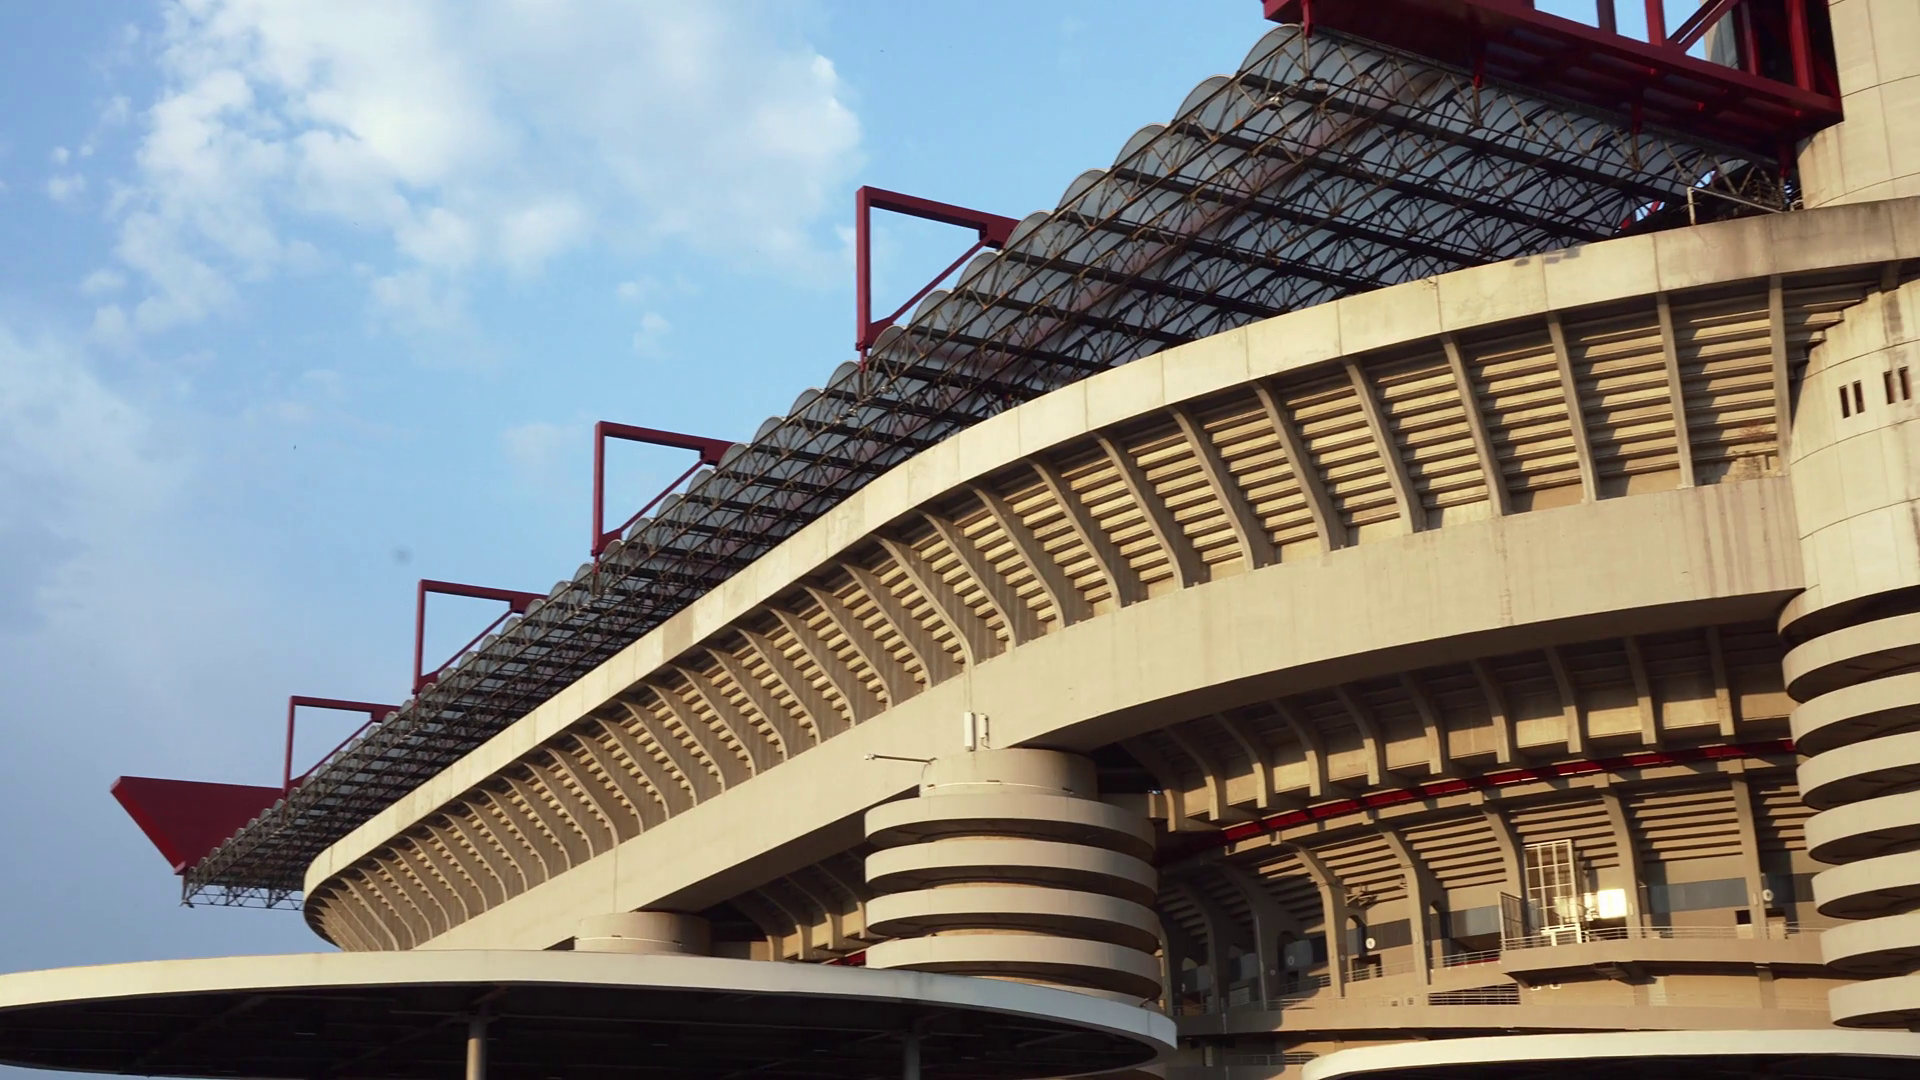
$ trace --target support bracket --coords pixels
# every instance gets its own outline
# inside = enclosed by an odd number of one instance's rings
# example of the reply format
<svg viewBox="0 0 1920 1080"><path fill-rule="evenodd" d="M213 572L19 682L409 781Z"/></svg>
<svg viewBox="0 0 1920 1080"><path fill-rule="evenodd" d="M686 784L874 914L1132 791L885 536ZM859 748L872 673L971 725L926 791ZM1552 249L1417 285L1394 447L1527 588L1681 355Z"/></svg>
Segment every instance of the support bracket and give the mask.
<svg viewBox="0 0 1920 1080"><path fill-rule="evenodd" d="M397 710L397 706L346 700L293 695L288 700L282 794L287 794L316 769L369 728ZM367 714L368 720L339 744L320 758L315 765L296 779L292 773L296 712L301 707Z"/></svg>
<svg viewBox="0 0 1920 1080"><path fill-rule="evenodd" d="M982 248L1003 249L1019 220L863 185L856 193L856 350L863 359L882 333ZM873 210L883 210L924 220L977 230L977 242L892 313L876 320L872 315L870 214Z"/></svg>
<svg viewBox="0 0 1920 1080"><path fill-rule="evenodd" d="M435 682L447 665L473 647L502 623L511 614L525 614L533 602L545 599L544 594L463 584L421 578L417 588L413 662L412 692L416 694ZM449 658L430 672L424 669L424 629L428 593L505 602L509 607L465 644L453 652Z"/></svg>
<svg viewBox="0 0 1920 1080"><path fill-rule="evenodd" d="M592 535L591 555L596 561L625 530L649 511L702 466L718 466L726 452L736 444L729 440L709 438L606 421L595 424L594 441ZM605 527L605 446L610 439L695 451L699 459L657 495L619 525L610 530Z"/></svg>

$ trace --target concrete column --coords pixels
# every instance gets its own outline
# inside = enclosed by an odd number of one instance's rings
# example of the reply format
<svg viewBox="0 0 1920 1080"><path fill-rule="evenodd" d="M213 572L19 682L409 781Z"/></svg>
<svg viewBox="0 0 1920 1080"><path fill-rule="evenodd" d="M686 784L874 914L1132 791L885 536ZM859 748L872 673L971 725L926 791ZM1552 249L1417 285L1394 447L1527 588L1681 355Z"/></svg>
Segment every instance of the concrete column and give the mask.
<svg viewBox="0 0 1920 1080"><path fill-rule="evenodd" d="M1920 195L1920 0L1830 0L1829 6L1845 121L1812 137L1801 149L1798 162L1807 207Z"/></svg>
<svg viewBox="0 0 1920 1080"><path fill-rule="evenodd" d="M1920 1020L1920 789L1920 518L1920 282L1876 293L1851 310L1812 351L1795 413L1790 467L1808 588L1780 615L1780 629L1790 649L1783 662L1786 687L1798 705L1790 723L1803 760L1798 773L1803 799L1818 812L1805 824L1808 849L1812 857L1835 866L1814 878L1815 902L1823 915L1856 921L1822 932L1823 959L1842 973L1876 978L1834 989L1829 996L1832 1019L1845 1027L1914 1027Z"/></svg>
<svg viewBox="0 0 1920 1080"><path fill-rule="evenodd" d="M937 759L926 766L918 797L884 804L866 813L867 838L880 850L867 858L867 879L880 895L868 903L868 926L894 939L869 948L866 966L956 973L1048 983L1102 996L1144 1001L1159 997L1157 880L1153 866L1154 832L1144 816L1099 801L1093 764L1078 756L1040 749L979 750Z"/></svg>
<svg viewBox="0 0 1920 1080"><path fill-rule="evenodd" d="M613 952L640 955L709 955L711 946L710 926L706 920L697 916L668 912L640 911L593 916L582 920L575 938L574 950L578 952Z"/></svg>

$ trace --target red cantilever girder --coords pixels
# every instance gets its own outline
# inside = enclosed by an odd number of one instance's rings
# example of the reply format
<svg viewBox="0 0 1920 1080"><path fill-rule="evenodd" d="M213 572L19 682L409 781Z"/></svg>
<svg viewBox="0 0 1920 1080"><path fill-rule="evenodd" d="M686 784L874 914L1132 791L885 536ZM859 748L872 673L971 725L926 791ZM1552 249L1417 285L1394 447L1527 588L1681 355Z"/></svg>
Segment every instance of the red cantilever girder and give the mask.
<svg viewBox="0 0 1920 1080"><path fill-rule="evenodd" d="M631 525L650 510L701 466L717 466L723 457L735 444L731 441L604 421L595 424L594 442L592 536L591 555L596 559ZM694 451L698 454L698 460L657 495L618 526L610 530L604 526L605 500L605 446L608 438Z"/></svg>
<svg viewBox="0 0 1920 1080"><path fill-rule="evenodd" d="M296 713L298 708L305 707L368 714L368 721L321 758L322 763L367 729L396 710L396 706L355 701L294 695L289 697L287 713L285 753L282 792L290 793L295 785L295 778L292 771Z"/></svg>
<svg viewBox="0 0 1920 1080"><path fill-rule="evenodd" d="M465 653L492 631L510 614L525 614L532 602L544 599L543 594L426 579L421 579L417 590L412 689L415 694L435 682L448 663ZM429 593L506 602L509 608L474 636L467 644L456 650L448 660L429 673L424 670L424 626L426 614L426 598Z"/></svg>
<svg viewBox="0 0 1920 1080"><path fill-rule="evenodd" d="M863 358L882 332L982 248L1001 249L1008 241L1019 220L864 185L856 193L856 349ZM979 235L976 243L889 316L873 319L871 293L870 222L871 210L883 210L949 225L975 229Z"/></svg>

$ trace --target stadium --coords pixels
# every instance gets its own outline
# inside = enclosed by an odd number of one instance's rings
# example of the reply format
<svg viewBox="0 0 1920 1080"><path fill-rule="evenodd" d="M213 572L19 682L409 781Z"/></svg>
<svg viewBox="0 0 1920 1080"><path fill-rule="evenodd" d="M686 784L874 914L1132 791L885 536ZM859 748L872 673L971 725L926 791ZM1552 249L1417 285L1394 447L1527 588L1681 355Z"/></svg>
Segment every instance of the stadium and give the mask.
<svg viewBox="0 0 1920 1080"><path fill-rule="evenodd" d="M855 356L741 444L605 423L596 438L665 442L700 459L675 488L622 526L595 525L592 559L543 596L422 582L509 605L498 624L396 705L293 698L285 783L259 788L127 776L114 792L176 868L189 903L296 907L334 955L181 962L0 976L0 1062L159 1076L568 1075L1038 1077L1154 1071L1172 1080L1580 1075L1905 1076L1920 1066L1920 451L1920 0L1647 0L1649 35L1628 37L1611 0L1578 22L1519 0L1266 0L1269 24L1242 58L1024 220L863 188L858 217L902 212L979 232L974 249L898 314L875 318L863 273ZM295 707L364 711L368 727L302 776L290 758Z"/></svg>

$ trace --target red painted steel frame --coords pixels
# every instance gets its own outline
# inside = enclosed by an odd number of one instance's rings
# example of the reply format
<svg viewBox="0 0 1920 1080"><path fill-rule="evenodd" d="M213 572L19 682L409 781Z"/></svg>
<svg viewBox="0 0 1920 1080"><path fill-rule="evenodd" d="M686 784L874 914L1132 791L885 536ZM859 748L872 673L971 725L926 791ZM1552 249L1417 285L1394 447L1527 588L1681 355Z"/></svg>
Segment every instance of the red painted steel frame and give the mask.
<svg viewBox="0 0 1920 1080"><path fill-rule="evenodd" d="M123 776L112 783L110 792L173 868L180 875L286 794L282 788Z"/></svg>
<svg viewBox="0 0 1920 1080"><path fill-rule="evenodd" d="M435 681L447 665L470 649L501 623L510 614L525 614L532 602L544 599L544 594L471 585L427 579L420 579L417 592L412 691L416 694ZM507 602L509 608L475 635L469 642L453 652L450 658L429 673L424 670L424 628L426 613L426 600L428 593Z"/></svg>
<svg viewBox="0 0 1920 1080"><path fill-rule="evenodd" d="M655 506L702 465L717 466L726 452L735 445L732 441L602 421L594 426L593 500L591 556L596 559L631 525ZM696 462L638 511L610 531L604 526L605 486L605 445L608 438L694 451L700 456Z"/></svg>
<svg viewBox="0 0 1920 1080"><path fill-rule="evenodd" d="M856 349L863 358L882 332L982 248L1000 249L1006 244L1019 220L863 185L856 193ZM949 225L974 229L979 233L977 242L891 314L877 320L872 317L870 239L870 218L872 210L883 210Z"/></svg>
<svg viewBox="0 0 1920 1080"><path fill-rule="evenodd" d="M397 706L392 705L294 695L290 697L287 712L285 752L282 793L290 793L296 782L292 772L296 714L298 708L305 707L368 714L369 720L319 760L323 762L371 726L397 710ZM312 772L311 768L300 779Z"/></svg>
<svg viewBox="0 0 1920 1080"><path fill-rule="evenodd" d="M1811 20L1816 9L1824 15L1826 0L1704 0L1669 34L1664 0L1645 0L1650 40L1644 41L1618 33L1614 0L1595 0L1596 26L1536 10L1533 0L1263 0L1264 13L1273 21L1297 23L1310 35L1316 25L1381 43L1507 81L1632 116L1636 129L1642 121L1776 155L1788 153L1793 142L1840 120L1836 71L1822 41L1817 41ZM1741 67L1727 67L1687 54L1714 25L1731 14ZM1761 72L1762 29L1792 68L1777 79Z"/></svg>

